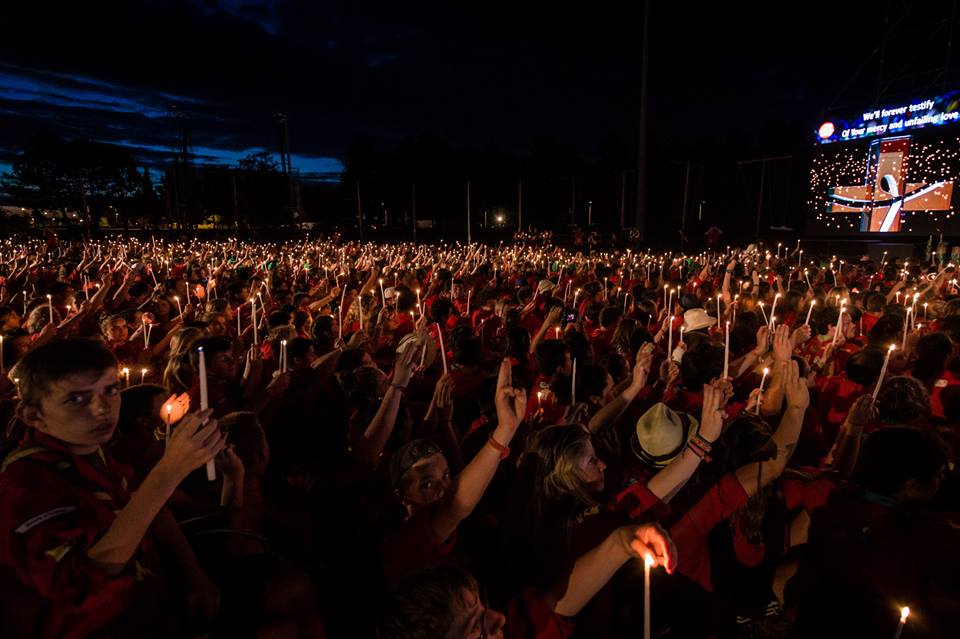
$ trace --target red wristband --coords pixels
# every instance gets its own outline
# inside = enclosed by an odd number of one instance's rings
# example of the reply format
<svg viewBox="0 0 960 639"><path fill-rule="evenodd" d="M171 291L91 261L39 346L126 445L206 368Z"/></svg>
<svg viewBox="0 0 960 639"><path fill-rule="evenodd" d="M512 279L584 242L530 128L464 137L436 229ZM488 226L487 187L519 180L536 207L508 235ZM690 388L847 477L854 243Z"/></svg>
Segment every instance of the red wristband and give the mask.
<svg viewBox="0 0 960 639"><path fill-rule="evenodd" d="M510 448L501 444L494 439L492 433L488 438L488 443L498 451L499 451L501 459L506 459L510 454Z"/></svg>

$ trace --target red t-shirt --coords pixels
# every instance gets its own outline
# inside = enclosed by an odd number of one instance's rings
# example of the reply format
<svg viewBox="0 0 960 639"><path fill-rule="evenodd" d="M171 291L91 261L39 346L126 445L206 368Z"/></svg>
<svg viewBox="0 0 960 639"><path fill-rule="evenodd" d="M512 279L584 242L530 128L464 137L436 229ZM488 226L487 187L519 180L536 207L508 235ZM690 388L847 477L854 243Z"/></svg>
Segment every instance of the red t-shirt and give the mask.
<svg viewBox="0 0 960 639"><path fill-rule="evenodd" d="M150 528L122 572L113 577L87 560L86 551L106 533L130 498L123 470L110 456L101 452L102 457L74 455L56 439L30 429L19 447L7 456L0 477L0 586L6 610L4 628L23 630L18 636L51 637L126 636L156 636L165 634L162 627L172 631L163 564Z"/></svg>
<svg viewBox="0 0 960 639"><path fill-rule="evenodd" d="M716 525L744 506L748 500L747 494L735 475L731 473L726 475L701 498L670 530L670 534L677 548L679 573L696 581L708 591L712 591L709 550L707 540L708 535Z"/></svg>
<svg viewBox="0 0 960 639"><path fill-rule="evenodd" d="M434 508L422 510L406 521L397 529L385 538L382 547L382 554L385 576L388 587L395 590L407 574L419 569L444 562L453 550L456 540L456 530L445 540L438 539L433 530L431 522Z"/></svg>

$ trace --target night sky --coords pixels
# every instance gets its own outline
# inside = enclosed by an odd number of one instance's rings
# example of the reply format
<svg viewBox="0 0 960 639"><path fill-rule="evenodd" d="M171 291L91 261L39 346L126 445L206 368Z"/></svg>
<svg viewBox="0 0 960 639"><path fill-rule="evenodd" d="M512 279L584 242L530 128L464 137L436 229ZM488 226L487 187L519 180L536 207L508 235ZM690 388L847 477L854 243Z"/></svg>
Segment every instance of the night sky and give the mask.
<svg viewBox="0 0 960 639"><path fill-rule="evenodd" d="M252 150L276 150L275 112L288 113L294 165L307 177L336 178L345 146L362 134L385 146L415 135L432 134L459 148L494 148L523 156L536 140L547 139L571 146L586 158L607 140L636 144L642 24L639 7L512 3L441 4L225 0L180 2L3 3L0 42L0 171L24 141L41 129L129 146L143 162L160 165L177 139L178 124L170 107L175 104L201 161L232 163ZM820 116L877 45L881 17L874 3L803 2L770 4L656 2L652 10L650 56L651 154L663 158L729 162L766 154L793 153L808 148ZM876 86L876 72L867 68L841 97L856 112Z"/></svg>

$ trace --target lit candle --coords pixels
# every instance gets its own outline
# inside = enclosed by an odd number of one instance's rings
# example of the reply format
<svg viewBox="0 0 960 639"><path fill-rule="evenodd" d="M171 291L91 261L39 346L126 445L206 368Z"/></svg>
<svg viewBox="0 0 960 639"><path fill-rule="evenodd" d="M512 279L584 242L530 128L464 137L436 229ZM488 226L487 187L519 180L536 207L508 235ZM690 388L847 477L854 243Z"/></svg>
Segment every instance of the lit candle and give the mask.
<svg viewBox="0 0 960 639"><path fill-rule="evenodd" d="M814 307L816 304L816 300L811 300L810 306L807 313L806 320L804 324L806 326L810 325L809 324Z"/></svg>
<svg viewBox="0 0 960 639"><path fill-rule="evenodd" d="M777 303L782 294L778 293L775 296L773 303L771 307L771 313L770 330L773 331L773 322L774 320L773 315L775 312Z"/></svg>
<svg viewBox="0 0 960 639"><path fill-rule="evenodd" d="M48 300L49 321L50 325L54 323L53 309L52 302L52 297L49 293L46 296Z"/></svg>
<svg viewBox="0 0 960 639"><path fill-rule="evenodd" d="M761 300L758 304L758 305L761 311L764 321L765 324L769 324L769 320L765 312L764 308L764 304Z"/></svg>
<svg viewBox="0 0 960 639"><path fill-rule="evenodd" d="M924 301L923 306L924 311L923 316L923 320L927 322L927 317L928 303Z"/></svg>
<svg viewBox="0 0 960 639"><path fill-rule="evenodd" d="M341 297L341 302L338 308L339 319L338 326L339 338L343 338L343 315L345 300L346 290L346 286L345 284Z"/></svg>
<svg viewBox="0 0 960 639"><path fill-rule="evenodd" d="M468 289L468 294L466 304L466 314L469 318L470 312L470 306L472 293L472 289Z"/></svg>
<svg viewBox="0 0 960 639"><path fill-rule="evenodd" d="M561 330L559 326L558 326L556 327L555 328L555 335L557 340L561 339L560 338L560 330Z"/></svg>
<svg viewBox="0 0 960 639"><path fill-rule="evenodd" d="M683 326L680 327L679 339L679 343L683 345L683 338L685 327Z"/></svg>
<svg viewBox="0 0 960 639"><path fill-rule="evenodd" d="M667 362L672 361L672 354L673 350L672 345L672 323L673 317L668 315L668 339L667 358Z"/></svg>
<svg viewBox="0 0 960 639"><path fill-rule="evenodd" d="M624 305L623 314L626 315L627 313L628 301L630 296L629 292L624 295Z"/></svg>
<svg viewBox="0 0 960 639"><path fill-rule="evenodd" d="M385 306L385 296L383 284L383 280L384 279L380 278L378 280L381 293L382 301L382 305Z"/></svg>
<svg viewBox="0 0 960 639"><path fill-rule="evenodd" d="M755 412L758 416L760 414L762 399L763 390L765 381L769 373L769 368L764 367L763 372L759 388L759 392Z"/></svg>
<svg viewBox="0 0 960 639"><path fill-rule="evenodd" d="M717 317L718 323L721 316L721 301L722 295L718 294L717 297Z"/></svg>
<svg viewBox="0 0 960 639"><path fill-rule="evenodd" d="M435 324L437 331L438 337L442 358L442 362L444 374L447 374L448 370L447 362L441 327L439 323Z"/></svg>
<svg viewBox="0 0 960 639"><path fill-rule="evenodd" d="M910 612L910 608L905 606L906 607L901 608L901 613L899 622L893 637L893 639L900 639L902 631L905 625L906 621L909 616Z"/></svg>
<svg viewBox="0 0 960 639"><path fill-rule="evenodd" d="M256 345L259 343L258 338L258 331L256 315L256 301L255 297L250 299L251 307L251 321L253 329L253 344Z"/></svg>
<svg viewBox="0 0 960 639"><path fill-rule="evenodd" d="M122 368L122 373L125 378L125 388L129 388L129 383L130 373L129 368Z"/></svg>
<svg viewBox="0 0 960 639"><path fill-rule="evenodd" d="M832 342L832 346L835 346L838 340L839 335L842 324L843 314L845 310L845 306L841 306L837 321L833 338Z"/></svg>
<svg viewBox="0 0 960 639"><path fill-rule="evenodd" d="M654 557L649 553L644 556L644 601L643 624L643 633L644 639L651 639L651 611L650 578L651 570L655 563Z"/></svg>
<svg viewBox="0 0 960 639"><path fill-rule="evenodd" d="M165 433L164 448L166 448L169 444L170 437L171 433L171 418L172 408L173 408L171 404L166 404L165 419Z"/></svg>
<svg viewBox="0 0 960 639"><path fill-rule="evenodd" d="M577 299L579 295L580 290L579 288L575 290L574 302L573 303L574 307L576 307L577 303Z"/></svg>
<svg viewBox="0 0 960 639"><path fill-rule="evenodd" d="M571 387L571 405L576 404L576 384L577 362L576 358L574 358L572 364Z"/></svg>
<svg viewBox="0 0 960 639"><path fill-rule="evenodd" d="M149 342L148 331L149 323L147 319L143 317L142 321L143 327L144 347L145 349L149 347Z"/></svg>
<svg viewBox="0 0 960 639"><path fill-rule="evenodd" d="M3 345L4 337L0 334L0 374L4 374L5 372L4 358Z"/></svg>
<svg viewBox="0 0 960 639"><path fill-rule="evenodd" d="M906 318L905 322L903 335L901 348L904 349L908 331L910 326L910 320L912 307L908 307L907 310Z"/></svg>
<svg viewBox="0 0 960 639"><path fill-rule="evenodd" d="M205 359L205 354L202 347L199 347L198 368L199 385L200 407L201 412L209 408L208 392L207 377ZM214 461L211 460L206 463L206 473L208 481L214 481L216 477Z"/></svg>
<svg viewBox="0 0 960 639"><path fill-rule="evenodd" d="M175 301L178 309L178 316L182 317L182 310L179 296L174 296Z"/></svg>
<svg viewBox="0 0 960 639"><path fill-rule="evenodd" d="M281 372L283 373L287 372L287 340L282 340L281 343L280 364Z"/></svg>
<svg viewBox="0 0 960 639"><path fill-rule="evenodd" d="M241 318L241 310L242 306L236 309L237 328L237 332L238 338L242 334Z"/></svg>
<svg viewBox="0 0 960 639"><path fill-rule="evenodd" d="M668 302L667 299L667 294L669 286L668 285L664 285L664 291L663 298L664 296L663 306L666 310Z"/></svg>
<svg viewBox="0 0 960 639"><path fill-rule="evenodd" d="M145 380L145 376L148 371L148 369L146 368L142 368L141 371L141 384L144 384Z"/></svg>
<svg viewBox="0 0 960 639"><path fill-rule="evenodd" d="M729 376L729 345L730 325L730 321L727 321L725 325L725 345L724 358L723 375L723 379L727 379Z"/></svg>

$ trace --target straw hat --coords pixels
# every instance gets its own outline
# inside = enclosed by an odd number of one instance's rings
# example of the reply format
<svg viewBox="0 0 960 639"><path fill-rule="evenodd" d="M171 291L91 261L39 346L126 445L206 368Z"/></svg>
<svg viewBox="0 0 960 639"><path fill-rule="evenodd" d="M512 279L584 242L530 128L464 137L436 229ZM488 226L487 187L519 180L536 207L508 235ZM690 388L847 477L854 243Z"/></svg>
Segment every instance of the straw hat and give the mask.
<svg viewBox="0 0 960 639"><path fill-rule="evenodd" d="M631 440L631 447L635 455L644 463L659 468L665 467L681 452L688 441L698 431L699 423L694 417L688 414L675 412L661 402L651 407L637 422L635 435Z"/></svg>
<svg viewBox="0 0 960 639"><path fill-rule="evenodd" d="M414 358L414 363L419 365L420 361L420 355L424 346L416 344L417 337L416 333L408 333L399 342L396 351L400 355L408 348L418 348L418 353ZM423 361L423 369L429 368L433 363L438 353L438 347L436 341L428 335L425 342L426 346L426 352Z"/></svg>
<svg viewBox="0 0 960 639"><path fill-rule="evenodd" d="M716 318L709 316L703 308L696 308L685 311L684 315L683 328L685 332L688 332L710 327L716 323Z"/></svg>
<svg viewBox="0 0 960 639"><path fill-rule="evenodd" d="M541 295L553 290L556 285L552 280L544 279L539 282L537 289L538 294L542 294Z"/></svg>

